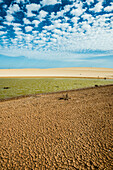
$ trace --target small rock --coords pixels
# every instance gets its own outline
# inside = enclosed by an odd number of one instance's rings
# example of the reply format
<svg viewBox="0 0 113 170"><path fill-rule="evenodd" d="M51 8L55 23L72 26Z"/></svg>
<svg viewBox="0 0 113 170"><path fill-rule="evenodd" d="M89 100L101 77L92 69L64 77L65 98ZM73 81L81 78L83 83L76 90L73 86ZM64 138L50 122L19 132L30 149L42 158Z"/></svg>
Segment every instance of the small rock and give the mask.
<svg viewBox="0 0 113 170"><path fill-rule="evenodd" d="M3 89L9 89L11 87L3 87Z"/></svg>

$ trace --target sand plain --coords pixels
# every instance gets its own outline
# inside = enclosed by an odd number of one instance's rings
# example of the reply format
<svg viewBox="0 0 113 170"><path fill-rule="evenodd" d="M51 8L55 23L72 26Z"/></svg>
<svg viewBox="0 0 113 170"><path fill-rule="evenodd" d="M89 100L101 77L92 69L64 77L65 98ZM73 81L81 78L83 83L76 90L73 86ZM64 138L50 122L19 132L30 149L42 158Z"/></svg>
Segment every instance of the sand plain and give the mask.
<svg viewBox="0 0 113 170"><path fill-rule="evenodd" d="M97 169L102 170L100 169L112 170L113 166L112 158L113 158L112 151L113 153L112 142L112 131L113 109L113 85L109 86L99 87L92 88L59 93L47 94L31 96L24 98L0 102L0 106L1 140L1 169L24 169L29 170L33 169L42 170L49 169L47 170L61 169L74 170L90 169L94 170ZM68 93L69 100L61 99Z"/></svg>
<svg viewBox="0 0 113 170"><path fill-rule="evenodd" d="M74 67L72 68L58 68L42 69L0 69L0 77L70 77L68 78L72 77L89 78L106 78L113 79L113 69L111 68L95 68L91 67L87 68L79 67Z"/></svg>

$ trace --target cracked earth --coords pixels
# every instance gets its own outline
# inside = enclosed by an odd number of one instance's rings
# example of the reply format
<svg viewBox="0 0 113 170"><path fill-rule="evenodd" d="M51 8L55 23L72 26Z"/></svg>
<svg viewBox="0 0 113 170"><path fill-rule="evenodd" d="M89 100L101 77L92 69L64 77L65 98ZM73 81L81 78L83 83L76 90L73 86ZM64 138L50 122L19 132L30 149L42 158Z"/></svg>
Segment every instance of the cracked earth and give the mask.
<svg viewBox="0 0 113 170"><path fill-rule="evenodd" d="M96 87L92 89L87 89L76 91L77 90L68 92L69 100L59 100L59 98L63 98L63 95L66 95L66 92L52 94L48 94L32 96L24 98L5 101L0 102L0 118L1 130L0 134L1 138L0 144L1 144L0 150L1 156L1 170L10 169L24 169L28 170L35 169L43 170L48 169L48 170L61 169L73 170L96 169L105 169L112 170L113 165L112 161L113 155L112 131L113 101L113 86L108 86L104 87Z"/></svg>

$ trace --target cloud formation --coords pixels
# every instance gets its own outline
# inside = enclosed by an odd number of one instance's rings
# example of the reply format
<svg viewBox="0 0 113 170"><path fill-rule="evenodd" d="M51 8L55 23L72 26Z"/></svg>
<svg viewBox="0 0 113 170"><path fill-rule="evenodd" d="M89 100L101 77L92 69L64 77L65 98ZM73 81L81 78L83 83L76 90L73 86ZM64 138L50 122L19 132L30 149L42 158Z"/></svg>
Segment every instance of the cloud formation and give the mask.
<svg viewBox="0 0 113 170"><path fill-rule="evenodd" d="M26 5L27 13L27 17L32 17L37 15L32 12L34 11L38 11L40 9L40 5L38 3L38 5L34 3Z"/></svg>
<svg viewBox="0 0 113 170"><path fill-rule="evenodd" d="M42 0L41 3L43 6L53 5L61 3L61 0Z"/></svg>
<svg viewBox="0 0 113 170"><path fill-rule="evenodd" d="M56 57L58 58L57 54L61 57L66 59L70 59L70 53L72 58L73 56L74 58L82 56L83 57L87 54L89 50L92 50L92 55L97 56L101 54L93 54L95 50L96 51L107 51L107 54L112 53L113 49L113 2L109 1L99 0L95 2L94 0L88 0L84 1L80 0L65 0L67 1L59 0L41 0L37 2L29 0L1 0L0 3L0 53L5 54L7 49L11 50L14 49L18 51L31 51L30 56L33 57L35 50L35 55L38 59L38 57L46 56L55 58ZM24 53L29 56L29 52Z"/></svg>

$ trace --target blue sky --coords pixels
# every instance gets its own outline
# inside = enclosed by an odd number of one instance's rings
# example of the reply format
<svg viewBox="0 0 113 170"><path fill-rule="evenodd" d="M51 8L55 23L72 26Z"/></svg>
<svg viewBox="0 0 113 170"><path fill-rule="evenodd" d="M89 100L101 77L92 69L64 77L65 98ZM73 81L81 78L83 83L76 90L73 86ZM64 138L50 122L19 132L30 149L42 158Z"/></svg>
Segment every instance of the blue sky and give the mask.
<svg viewBox="0 0 113 170"><path fill-rule="evenodd" d="M5 68L40 68L63 67L104 67L113 68L113 0L0 0L0 69Z"/></svg>

